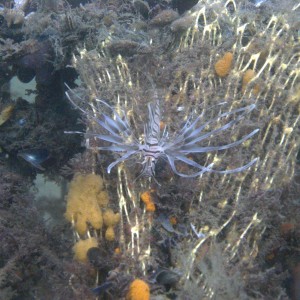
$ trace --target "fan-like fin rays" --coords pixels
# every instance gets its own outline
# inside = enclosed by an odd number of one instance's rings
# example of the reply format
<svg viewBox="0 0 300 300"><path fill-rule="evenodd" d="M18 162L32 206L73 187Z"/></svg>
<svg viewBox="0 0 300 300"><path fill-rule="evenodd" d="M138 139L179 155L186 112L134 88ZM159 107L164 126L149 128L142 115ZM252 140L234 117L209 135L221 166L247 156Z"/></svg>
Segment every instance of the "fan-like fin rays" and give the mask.
<svg viewBox="0 0 300 300"><path fill-rule="evenodd" d="M217 151L229 149L237 146L254 136L260 129L256 129L238 140L230 143L217 146L201 146L197 144L227 130L236 124L255 108L254 104L223 113L205 122L197 128L197 125L204 116L204 112L191 122L191 116L175 137L170 138L165 126L162 137L160 133L160 121L161 119L159 102L156 94L156 102L148 104L148 120L144 125L144 135L142 143L135 137L128 121L125 113L121 110L119 115L116 110L103 100L95 99L96 105L90 104L92 111L86 111L79 106L73 101L72 96L82 101L83 100L66 85L68 89L66 93L67 97L73 105L83 113L86 117L99 125L102 129L99 133L85 133L77 131L65 131L69 133L84 134L109 143L109 146L95 146L95 148L101 151L109 151L117 153L121 156L107 167L107 172L110 173L113 167L131 158L136 154L141 157L143 167L140 176L155 177L155 165L160 158L166 159L169 163L172 170L176 175L186 178L195 177L203 174L207 172L225 174L230 174L243 171L247 169L257 162L258 158L256 158L238 168L226 170L215 170L212 163L207 166L204 166L186 157L191 153L209 153L213 151ZM221 119L237 114L237 116L220 127L207 132L203 133L204 129ZM176 167L175 161L183 163L191 168L191 174L181 173ZM110 110L111 116L107 115ZM103 129L107 132L102 134Z"/></svg>

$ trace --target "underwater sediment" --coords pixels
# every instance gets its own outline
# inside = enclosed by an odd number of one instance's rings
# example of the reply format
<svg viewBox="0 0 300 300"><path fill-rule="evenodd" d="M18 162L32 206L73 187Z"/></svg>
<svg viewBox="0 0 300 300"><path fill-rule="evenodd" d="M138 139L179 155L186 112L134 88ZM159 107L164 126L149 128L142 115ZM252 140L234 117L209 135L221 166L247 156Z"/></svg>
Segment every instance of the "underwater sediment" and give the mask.
<svg viewBox="0 0 300 300"><path fill-rule="evenodd" d="M300 73L299 6L292 1L283 4L278 1L116 1L63 2L29 1L21 24L10 19L6 8L0 11L3 18L0 46L3 85L14 75L25 81L35 78L37 83L35 105L11 100L7 91L2 93L0 128L3 137L1 147L8 156L17 157L25 153L50 153L39 169L33 163L30 176L40 172L52 179L66 178L71 182L64 201L66 207L65 212L57 212L60 216L59 230L45 226L46 238L29 225L27 235L34 234L46 245L36 256L41 260L51 251L50 267L44 263L28 275L18 276L12 263L18 259L10 253L10 247L21 248L17 233L8 231L11 225L19 233L20 216L16 224L1 218L1 241L11 246L4 248L1 271L0 289L8 294L5 299L29 299L33 293L37 298L76 299L139 299L293 299L299 298L299 207L299 151ZM162 131L166 128L166 141L171 143L180 132L200 116L199 123L203 137L198 139L197 149L181 144L171 153L177 158L173 169L171 160L157 159L152 178L138 177L143 169L144 150L115 165L108 175L107 168L128 150L122 143L145 145L145 127L149 118L147 105L158 100L160 108L160 126ZM2 159L4 174L8 165L19 176L25 176L23 168L8 159ZM42 269L51 270L52 278L39 280L37 275ZM208 171L187 178L179 174L192 175L200 164ZM26 129L17 122L23 109L26 113ZM29 255L21 268L37 264ZM183 149L193 149L184 158L177 153ZM22 290L18 286L20 277L26 282ZM57 281L58 271L64 274L61 282ZM241 172L229 173L248 164ZM211 168L226 172L220 173L210 172ZM0 209L10 211L10 203ZM246 113L238 114L246 107L251 107ZM128 123L117 122L118 115ZM219 147L233 144L237 147ZM203 151L206 146L213 151ZM63 91L68 92L69 102ZM132 135L125 131L130 127ZM28 203L25 213L31 209Z"/></svg>

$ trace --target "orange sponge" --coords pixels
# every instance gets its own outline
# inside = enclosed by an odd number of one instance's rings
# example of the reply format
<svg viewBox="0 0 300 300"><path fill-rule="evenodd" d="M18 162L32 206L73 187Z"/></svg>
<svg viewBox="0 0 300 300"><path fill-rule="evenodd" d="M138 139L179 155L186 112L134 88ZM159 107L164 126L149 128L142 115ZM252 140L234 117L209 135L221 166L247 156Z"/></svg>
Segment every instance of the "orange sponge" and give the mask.
<svg viewBox="0 0 300 300"><path fill-rule="evenodd" d="M144 203L146 207L146 211L150 212L154 212L155 210L155 205L153 199L153 194L154 190L150 190L141 194L140 198Z"/></svg>
<svg viewBox="0 0 300 300"><path fill-rule="evenodd" d="M82 262L86 262L88 261L87 254L88 250L93 247L97 247L98 245L96 238L91 238L84 240L80 240L75 244L73 248L74 254L74 258L78 261Z"/></svg>
<svg viewBox="0 0 300 300"><path fill-rule="evenodd" d="M150 289L148 284L142 280L138 279L135 279L130 285L129 290L126 297L126 300L149 300L150 298Z"/></svg>
<svg viewBox="0 0 300 300"><path fill-rule="evenodd" d="M245 73L243 77L242 84L242 92L244 92L245 91L248 84L256 75L255 71L251 69L248 69ZM258 84L256 84L253 89L253 92L256 96L259 93L260 89Z"/></svg>
<svg viewBox="0 0 300 300"><path fill-rule="evenodd" d="M231 69L232 65L233 58L233 54L230 52L226 52L223 57L216 62L214 67L215 69L216 74L221 77L224 77L228 75Z"/></svg>

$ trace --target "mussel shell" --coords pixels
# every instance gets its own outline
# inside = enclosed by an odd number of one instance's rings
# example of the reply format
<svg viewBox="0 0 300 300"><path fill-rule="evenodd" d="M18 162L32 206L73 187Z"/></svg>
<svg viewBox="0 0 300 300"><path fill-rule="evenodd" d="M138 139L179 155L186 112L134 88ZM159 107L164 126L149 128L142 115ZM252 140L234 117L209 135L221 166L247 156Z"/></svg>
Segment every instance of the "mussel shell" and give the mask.
<svg viewBox="0 0 300 300"><path fill-rule="evenodd" d="M113 283L111 281L107 281L105 282L101 285L97 287L92 289L91 291L96 295L100 295L104 293L106 291L113 286Z"/></svg>
<svg viewBox="0 0 300 300"><path fill-rule="evenodd" d="M149 4L145 1L139 0L135 0L133 3L133 4L135 8L143 17L147 18L150 10Z"/></svg>
<svg viewBox="0 0 300 300"><path fill-rule="evenodd" d="M157 220L165 230L171 233L175 232L175 231L168 217L164 214L160 214L157 219Z"/></svg>
<svg viewBox="0 0 300 300"><path fill-rule="evenodd" d="M17 76L20 81L24 83L28 83L33 79L35 75L35 71L33 69L29 68L25 68L20 67L17 72Z"/></svg>
<svg viewBox="0 0 300 300"><path fill-rule="evenodd" d="M47 149L41 148L43 149L31 149L25 150L18 152L18 157L20 157L22 158L36 168L42 170L42 171L46 170L40 165L44 162L49 158L49 152Z"/></svg>
<svg viewBox="0 0 300 300"><path fill-rule="evenodd" d="M187 0L183 1L179 0L173 0L172 3L172 8L178 11L180 15L181 14L182 14L188 10L189 10L198 3L198 0Z"/></svg>
<svg viewBox="0 0 300 300"><path fill-rule="evenodd" d="M151 277L155 280L156 283L163 285L168 285L168 286L176 284L179 280L181 276L180 275L180 274L174 271L166 269L167 268L158 268L155 272Z"/></svg>
<svg viewBox="0 0 300 300"><path fill-rule="evenodd" d="M48 85L50 85L52 82L54 77L53 76L54 70L53 66L49 63L45 63L41 68L38 68L34 71L36 71L36 80L37 84Z"/></svg>

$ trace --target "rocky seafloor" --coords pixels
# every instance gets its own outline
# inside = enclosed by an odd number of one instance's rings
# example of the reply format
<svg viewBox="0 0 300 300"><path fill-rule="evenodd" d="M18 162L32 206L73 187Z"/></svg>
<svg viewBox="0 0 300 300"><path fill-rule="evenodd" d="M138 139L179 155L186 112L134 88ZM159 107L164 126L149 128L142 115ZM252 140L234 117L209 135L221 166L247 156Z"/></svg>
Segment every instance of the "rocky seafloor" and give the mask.
<svg viewBox="0 0 300 300"><path fill-rule="evenodd" d="M142 299L299 299L300 269L299 127L300 97L300 5L293 1L274 1L116 0L96 1L25 0L21 1L0 1L0 279L0 299L125 299L129 300ZM184 125L201 115L200 124L207 124L202 130L210 139L199 140L201 147L214 147L237 142L251 132L256 132L252 137L235 147L218 151L188 153L187 160L176 162L177 173L190 175L196 171L193 161L208 168L213 165L218 170L231 170L256 161L242 172L219 174L208 171L196 177L175 175L169 162L163 159L156 162L154 178L139 177L144 158L142 153L115 166L108 175L107 167L120 156L113 151L102 151L97 147L109 147L112 137L103 142L90 134L108 134L97 121L99 116L103 118L102 109L115 120L117 116L95 99L102 99L121 115L123 111L138 143L143 144L148 115L147 104L159 100L161 111L161 129L166 128L168 141L172 141ZM223 127L227 129L210 135L211 130ZM251 107L251 111L244 114L243 107Z"/></svg>

